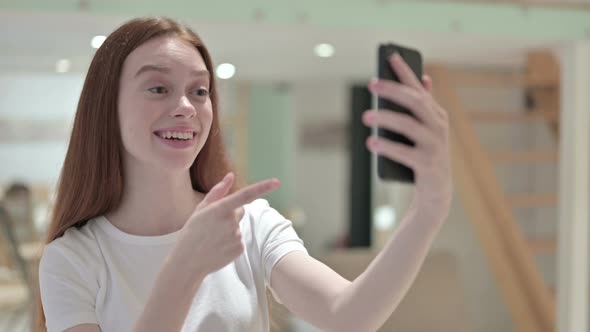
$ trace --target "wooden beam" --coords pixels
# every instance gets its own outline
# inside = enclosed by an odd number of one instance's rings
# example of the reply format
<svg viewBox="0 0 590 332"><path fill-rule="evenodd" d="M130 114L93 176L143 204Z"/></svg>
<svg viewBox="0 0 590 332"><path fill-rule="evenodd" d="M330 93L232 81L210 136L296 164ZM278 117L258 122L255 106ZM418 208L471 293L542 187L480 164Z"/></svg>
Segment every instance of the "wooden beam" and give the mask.
<svg viewBox="0 0 590 332"><path fill-rule="evenodd" d="M525 208L548 207L553 207L557 206L558 200L556 193L535 193L533 194L511 194L507 196L508 200L513 208Z"/></svg>
<svg viewBox="0 0 590 332"><path fill-rule="evenodd" d="M543 121L548 121L554 123L558 121L559 113L551 111L545 110L525 111L527 110L519 111L479 111L476 110L468 112L468 115L471 120L478 123L491 123L514 122L527 123Z"/></svg>
<svg viewBox="0 0 590 332"><path fill-rule="evenodd" d="M454 83L456 87L460 88L467 87L525 87L527 83L525 73L518 71L513 71L501 72L489 70L481 70L477 71L467 70L454 70L450 75L450 81Z"/></svg>
<svg viewBox="0 0 590 332"><path fill-rule="evenodd" d="M489 152L490 158L494 164L503 164L507 163L514 164L531 164L554 163L558 161L558 150L553 150L551 151L499 151Z"/></svg>
<svg viewBox="0 0 590 332"><path fill-rule="evenodd" d="M533 88L538 86L541 87L559 87L560 83L560 69L558 61L550 50L535 50L527 53L526 78L527 85Z"/></svg>
<svg viewBox="0 0 590 332"><path fill-rule="evenodd" d="M548 238L537 238L528 240L531 250L535 255L548 254L555 254L557 249L557 241L555 237Z"/></svg>
<svg viewBox="0 0 590 332"><path fill-rule="evenodd" d="M538 50L527 53L526 79L527 83L527 96L537 108L554 109L559 113L560 105L560 68L558 59L554 55L552 51L548 50ZM559 122L551 122L550 127L557 139L559 136Z"/></svg>

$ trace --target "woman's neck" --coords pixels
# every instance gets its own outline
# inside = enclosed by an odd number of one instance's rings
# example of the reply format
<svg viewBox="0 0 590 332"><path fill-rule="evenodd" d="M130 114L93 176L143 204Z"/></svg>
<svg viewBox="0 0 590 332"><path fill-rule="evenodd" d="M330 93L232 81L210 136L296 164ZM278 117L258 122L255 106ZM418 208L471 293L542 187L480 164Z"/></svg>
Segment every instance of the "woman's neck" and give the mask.
<svg viewBox="0 0 590 332"><path fill-rule="evenodd" d="M205 195L193 189L188 171L174 173L136 168L132 171L126 172L125 177L124 191L121 203L115 210L108 212L106 216L112 224L126 233L142 236L154 236L167 234L179 230L186 222L204 196Z"/></svg>

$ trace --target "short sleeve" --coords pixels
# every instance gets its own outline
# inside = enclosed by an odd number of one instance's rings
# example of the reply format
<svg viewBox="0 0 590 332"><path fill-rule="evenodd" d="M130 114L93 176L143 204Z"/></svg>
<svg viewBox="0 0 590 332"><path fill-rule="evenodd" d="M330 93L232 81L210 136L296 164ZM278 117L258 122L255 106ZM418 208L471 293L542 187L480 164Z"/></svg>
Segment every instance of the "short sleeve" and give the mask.
<svg viewBox="0 0 590 332"><path fill-rule="evenodd" d="M293 251L301 251L308 254L303 241L297 234L291 222L270 206L266 200L262 199L258 199L251 203L252 212L256 220L254 220L254 228L255 236L261 255L261 261L263 265L264 273L265 283L270 289L270 279L272 270L277 263L287 254Z"/></svg>
<svg viewBox="0 0 590 332"><path fill-rule="evenodd" d="M40 293L48 332L60 332L77 325L84 324L98 324L95 312L95 300L98 287L97 281L90 277L88 267L84 265L82 261L76 257L75 253L50 243L45 249L40 262L39 271Z"/></svg>

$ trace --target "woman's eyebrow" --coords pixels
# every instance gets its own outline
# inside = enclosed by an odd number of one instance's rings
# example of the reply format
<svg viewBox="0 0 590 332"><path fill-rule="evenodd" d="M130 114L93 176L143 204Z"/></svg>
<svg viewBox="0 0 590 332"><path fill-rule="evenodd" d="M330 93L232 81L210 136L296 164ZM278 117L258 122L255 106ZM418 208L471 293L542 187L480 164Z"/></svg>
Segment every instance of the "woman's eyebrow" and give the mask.
<svg viewBox="0 0 590 332"><path fill-rule="evenodd" d="M170 73L171 69L167 67L163 66L156 65L150 64L148 64L143 66L136 72L135 77L137 77L141 74L145 72L151 71L155 71L163 73ZM196 70L192 69L190 73L197 76L205 76L209 77L209 71L207 70Z"/></svg>

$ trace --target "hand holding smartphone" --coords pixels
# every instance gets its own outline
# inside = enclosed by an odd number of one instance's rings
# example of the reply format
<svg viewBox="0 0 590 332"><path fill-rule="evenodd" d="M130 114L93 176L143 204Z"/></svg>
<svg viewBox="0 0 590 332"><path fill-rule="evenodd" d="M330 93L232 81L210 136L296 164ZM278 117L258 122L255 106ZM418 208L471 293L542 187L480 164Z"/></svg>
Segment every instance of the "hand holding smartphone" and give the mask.
<svg viewBox="0 0 590 332"><path fill-rule="evenodd" d="M399 45L388 43L390 44L380 44L378 50L378 78L382 80L392 80L401 83L399 77L394 71L389 60L395 51L399 54L409 66L416 75L419 81L422 82L422 57L419 51ZM402 164L382 156L378 154L377 161L377 172L380 179L410 183L414 183L414 173L412 169ZM410 110L389 100L383 98L377 97L375 108L381 111L388 111L399 112L414 116ZM411 146L415 146L414 142L402 135L382 128L377 128L377 135L386 139Z"/></svg>

